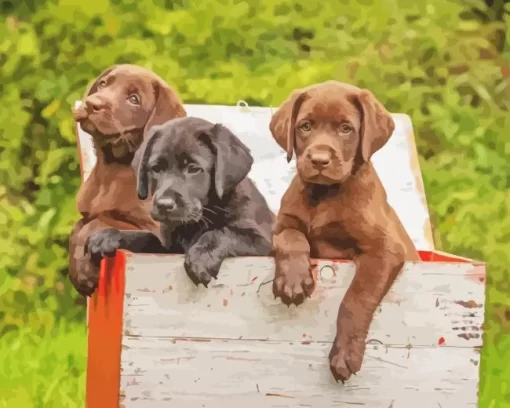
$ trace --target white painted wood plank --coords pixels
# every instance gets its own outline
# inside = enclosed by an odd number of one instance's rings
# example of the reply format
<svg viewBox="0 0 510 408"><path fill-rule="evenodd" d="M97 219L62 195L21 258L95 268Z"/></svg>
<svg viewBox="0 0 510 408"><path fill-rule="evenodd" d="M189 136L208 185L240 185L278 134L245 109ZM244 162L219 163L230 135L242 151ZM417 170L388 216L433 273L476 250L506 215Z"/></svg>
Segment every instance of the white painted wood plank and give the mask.
<svg viewBox="0 0 510 408"><path fill-rule="evenodd" d="M316 291L303 305L287 307L273 297L271 280L274 272L274 261L270 257L226 259L219 275L219 279L207 289L202 286L197 288L188 278L183 268L183 256L128 255L124 315L124 335L171 337L206 337L240 339L333 341L337 310L354 273L354 266L350 263L336 263L321 261ZM369 338L390 345L404 345L425 346L436 345L442 336L448 346L471 347L480 346L484 313L484 285L471 274L477 267L467 263L419 263L407 265L405 270L383 302L372 324Z"/></svg>
<svg viewBox="0 0 510 408"><path fill-rule="evenodd" d="M127 336L123 338L121 389L123 406L132 408L169 406L220 408L255 407L339 407L350 406L406 408L436 407L453 408L476 406L479 362L479 353L473 349L439 347L429 348L391 348L369 345L361 372L344 385L335 383L330 373L327 357L330 347L328 343L275 342L236 340L195 341L188 339L135 338Z"/></svg>
<svg viewBox="0 0 510 408"><path fill-rule="evenodd" d="M394 208L418 249L423 250L434 250L430 221L414 138L412 124L409 116L401 114L392 114L395 124L395 131L387 144L372 157L373 164L387 192L389 204ZM221 123L231 129L250 149L254 158L254 163L249 175L265 197L271 209L277 213L281 199L296 172L295 159L287 164L286 155L273 139L269 129L270 120L273 112L272 108L256 107L241 108L234 106L208 105L184 105L189 116L195 116L214 122ZM96 162L96 157L90 136L78 126L78 135L80 142L84 181L88 177ZM76 108L82 101L75 101Z"/></svg>

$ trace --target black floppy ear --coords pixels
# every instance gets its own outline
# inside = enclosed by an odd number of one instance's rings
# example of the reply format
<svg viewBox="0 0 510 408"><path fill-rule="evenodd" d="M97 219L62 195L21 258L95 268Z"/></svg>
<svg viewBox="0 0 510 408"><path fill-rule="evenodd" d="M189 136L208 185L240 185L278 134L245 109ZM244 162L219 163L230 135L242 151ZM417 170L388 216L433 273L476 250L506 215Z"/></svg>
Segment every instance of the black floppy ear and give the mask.
<svg viewBox="0 0 510 408"><path fill-rule="evenodd" d="M248 174L254 161L247 146L240 141L229 129L220 124L216 124L206 133L209 137L216 154L215 163L215 187L217 195L220 199L226 194L233 190Z"/></svg>
<svg viewBox="0 0 510 408"><path fill-rule="evenodd" d="M155 142L161 137L161 133L159 127L152 127L147 138L144 141L138 150L139 155L136 155L132 162L132 166L137 170L137 192L139 200L145 200L149 195L149 162Z"/></svg>
<svg viewBox="0 0 510 408"><path fill-rule="evenodd" d="M88 96L92 94L97 92L98 88L98 83L99 85L100 80L110 73L118 67L118 65L112 65L106 69L95 79L93 83L90 84L84 95L82 99L84 99Z"/></svg>

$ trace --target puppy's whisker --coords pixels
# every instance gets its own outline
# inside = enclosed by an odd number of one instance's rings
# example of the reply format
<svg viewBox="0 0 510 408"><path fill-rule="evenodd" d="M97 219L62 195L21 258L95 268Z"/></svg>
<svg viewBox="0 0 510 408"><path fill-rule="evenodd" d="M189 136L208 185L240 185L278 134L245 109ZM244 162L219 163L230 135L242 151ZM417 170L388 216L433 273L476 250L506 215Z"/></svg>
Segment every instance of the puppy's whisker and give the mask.
<svg viewBox="0 0 510 408"><path fill-rule="evenodd" d="M218 216L218 213L209 208L205 207L204 206L203 210L206 211L210 212L212 215L217 216Z"/></svg>
<svg viewBox="0 0 510 408"><path fill-rule="evenodd" d="M137 149L137 145L135 141L135 140L132 139L132 137L129 137L125 139L125 140L128 146L128 148L130 151L131 152L135 151Z"/></svg>
<svg viewBox="0 0 510 408"><path fill-rule="evenodd" d="M218 206L214 205L214 209L215 207L216 209L221 211L225 213L225 214L229 214L230 213L227 209L226 211L225 209Z"/></svg>
<svg viewBox="0 0 510 408"><path fill-rule="evenodd" d="M202 219L209 223L212 223L212 221L204 215L202 215L202 216L201 220Z"/></svg>

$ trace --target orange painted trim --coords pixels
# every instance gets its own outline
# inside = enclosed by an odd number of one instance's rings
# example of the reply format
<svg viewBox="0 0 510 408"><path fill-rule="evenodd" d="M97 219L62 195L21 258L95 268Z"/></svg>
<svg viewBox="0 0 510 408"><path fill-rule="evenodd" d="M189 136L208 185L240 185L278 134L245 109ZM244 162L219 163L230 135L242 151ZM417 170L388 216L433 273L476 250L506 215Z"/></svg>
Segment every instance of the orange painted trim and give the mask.
<svg viewBox="0 0 510 408"><path fill-rule="evenodd" d="M450 254L444 253L437 251L418 251L420 257L422 261L427 262L437 262L460 263L473 263L477 261L466 258L460 257Z"/></svg>
<svg viewBox="0 0 510 408"><path fill-rule="evenodd" d="M121 251L117 251L115 258L107 258L102 260L101 264L98 288L89 300L88 305L88 351L86 389L86 408L119 408L120 395L121 347L122 340L124 295L125 291L126 254Z"/></svg>

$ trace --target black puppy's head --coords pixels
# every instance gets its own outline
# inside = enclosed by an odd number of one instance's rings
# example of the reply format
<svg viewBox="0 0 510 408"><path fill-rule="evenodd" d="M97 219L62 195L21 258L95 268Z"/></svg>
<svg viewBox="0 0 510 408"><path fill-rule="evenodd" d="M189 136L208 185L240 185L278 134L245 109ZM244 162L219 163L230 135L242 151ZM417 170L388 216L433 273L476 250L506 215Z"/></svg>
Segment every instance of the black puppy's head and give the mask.
<svg viewBox="0 0 510 408"><path fill-rule="evenodd" d="M219 124L214 124L196 117L189 117L171 120L160 126L154 126L141 147L140 163L133 163L134 167L138 166L138 197L144 201L151 193L153 203L151 215L156 221L179 221L184 223L201 220L203 209L212 198L222 199L232 191L247 175L253 163L253 159L248 149L230 130Z"/></svg>

